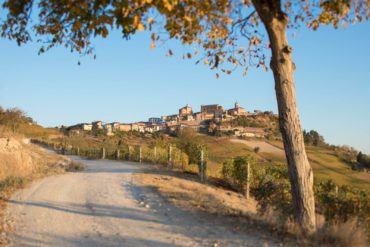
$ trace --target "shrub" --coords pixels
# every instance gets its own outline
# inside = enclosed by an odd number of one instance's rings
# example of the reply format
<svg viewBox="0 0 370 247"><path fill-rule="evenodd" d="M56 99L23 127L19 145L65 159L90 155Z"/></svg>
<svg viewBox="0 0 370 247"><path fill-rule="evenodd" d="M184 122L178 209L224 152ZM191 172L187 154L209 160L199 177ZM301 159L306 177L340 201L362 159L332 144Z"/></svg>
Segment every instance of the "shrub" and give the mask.
<svg viewBox="0 0 370 247"><path fill-rule="evenodd" d="M344 222L352 218L357 217L361 220L362 219L366 220L366 219L370 214L370 207L369 198L366 192L355 189L345 185L338 186L331 180L327 180L329 181L321 182L315 186L317 205L318 210L325 216L327 220L338 220Z"/></svg>
<svg viewBox="0 0 370 247"><path fill-rule="evenodd" d="M279 212L281 217L285 219L292 215L291 193L290 186L287 169L285 164L274 164L267 167L254 167L252 170L252 179L251 192L258 204L258 208L260 213L264 212L270 207Z"/></svg>
<svg viewBox="0 0 370 247"><path fill-rule="evenodd" d="M0 192L6 190L10 188L18 188L23 186L25 182L24 178L23 177L19 177L11 176L12 177L7 177L7 178L1 181L0 182Z"/></svg>
<svg viewBox="0 0 370 247"><path fill-rule="evenodd" d="M247 176L247 168L248 162L252 167L255 163L255 158L252 156L238 156L232 160L228 160L223 163L221 170L224 179L231 184L237 188L237 189L242 190L246 182Z"/></svg>

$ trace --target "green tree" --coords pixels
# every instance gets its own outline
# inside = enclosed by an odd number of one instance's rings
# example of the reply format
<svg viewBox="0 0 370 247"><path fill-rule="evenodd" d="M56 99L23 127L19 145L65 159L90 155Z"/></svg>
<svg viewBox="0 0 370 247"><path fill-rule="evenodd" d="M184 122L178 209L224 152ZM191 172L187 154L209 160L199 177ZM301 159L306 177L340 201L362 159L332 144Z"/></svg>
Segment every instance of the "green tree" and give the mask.
<svg viewBox="0 0 370 247"><path fill-rule="evenodd" d="M310 0L304 1L282 0L236 0L232 1L222 0L124 0L37 0L37 7L32 6L36 1L30 0L7 0L2 4L7 14L2 26L1 36L14 40L19 44L25 43L31 40L30 30L34 31L38 39L45 45L40 48L41 53L57 45L63 45L72 50L81 53L92 53L91 39L96 36L107 37L111 28L121 29L124 38L129 38L138 31L148 30L152 32L152 49L159 40L178 39L185 45L192 45L195 49L194 54L188 53L183 57L191 58L198 55L200 51L204 51L202 60L212 68L230 74L235 66L240 66L247 72L250 67L254 66L267 69L266 61L267 48L271 53L270 67L274 75L276 95L279 113L279 124L283 139L288 164L292 193L293 205L296 219L306 233L311 234L316 230L313 185L313 173L306 154L300 121L297 110L294 82L295 65L292 59L292 49L287 40L287 28L297 28L303 24L314 30L321 25L331 24L336 28L341 24L358 22L370 17L370 5L368 0ZM37 11L36 20L30 21L32 10ZM172 49L167 54L172 55ZM263 23L264 30L260 27Z"/></svg>

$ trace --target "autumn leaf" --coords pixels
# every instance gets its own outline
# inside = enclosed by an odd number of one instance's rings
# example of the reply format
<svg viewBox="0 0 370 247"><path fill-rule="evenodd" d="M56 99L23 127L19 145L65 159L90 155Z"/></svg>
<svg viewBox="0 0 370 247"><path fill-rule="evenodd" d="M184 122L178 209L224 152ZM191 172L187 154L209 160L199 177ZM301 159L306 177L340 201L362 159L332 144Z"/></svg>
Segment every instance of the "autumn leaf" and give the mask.
<svg viewBox="0 0 370 247"><path fill-rule="evenodd" d="M191 17L186 15L185 17L184 15L184 19L189 22L193 21L192 20L192 18Z"/></svg>
<svg viewBox="0 0 370 247"><path fill-rule="evenodd" d="M152 44L151 42L150 49L154 49L156 46L154 42Z"/></svg>
<svg viewBox="0 0 370 247"><path fill-rule="evenodd" d="M144 31L145 30L145 26L141 23L139 23L137 27L137 30L140 31Z"/></svg>

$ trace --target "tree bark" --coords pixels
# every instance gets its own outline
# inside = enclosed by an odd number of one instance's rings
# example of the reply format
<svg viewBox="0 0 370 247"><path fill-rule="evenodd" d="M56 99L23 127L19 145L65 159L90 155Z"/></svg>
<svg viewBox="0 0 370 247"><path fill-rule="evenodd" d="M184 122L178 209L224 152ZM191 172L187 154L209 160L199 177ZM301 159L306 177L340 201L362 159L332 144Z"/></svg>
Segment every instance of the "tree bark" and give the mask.
<svg viewBox="0 0 370 247"><path fill-rule="evenodd" d="M296 99L294 81L294 74L295 66L292 60L292 50L287 41L286 32L288 21L286 14L282 12L280 0L253 0L253 3L260 18L264 24L268 34L270 42L272 55L270 64L275 80L275 88L278 106L280 131L281 131L287 160L295 218L304 233L310 235L316 231L315 208L313 185L313 173L306 154L302 131L296 104Z"/></svg>

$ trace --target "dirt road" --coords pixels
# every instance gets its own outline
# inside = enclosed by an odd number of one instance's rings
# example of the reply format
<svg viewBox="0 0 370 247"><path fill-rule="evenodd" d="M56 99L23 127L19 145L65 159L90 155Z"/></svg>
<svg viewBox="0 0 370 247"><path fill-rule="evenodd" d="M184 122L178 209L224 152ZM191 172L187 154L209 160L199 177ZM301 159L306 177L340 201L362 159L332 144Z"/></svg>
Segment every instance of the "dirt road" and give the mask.
<svg viewBox="0 0 370 247"><path fill-rule="evenodd" d="M215 217L199 212L190 213L171 205L155 191L141 188L134 185L131 178L132 173L149 172L148 166L134 163L109 161L83 161L87 167L85 171L49 177L34 183L27 188L16 193L9 202L6 218L12 229L9 235L10 246L160 246L213 246L217 243L221 246L276 246L277 244L272 238L256 234L249 234L235 230L232 225L226 223L219 217Z"/></svg>

